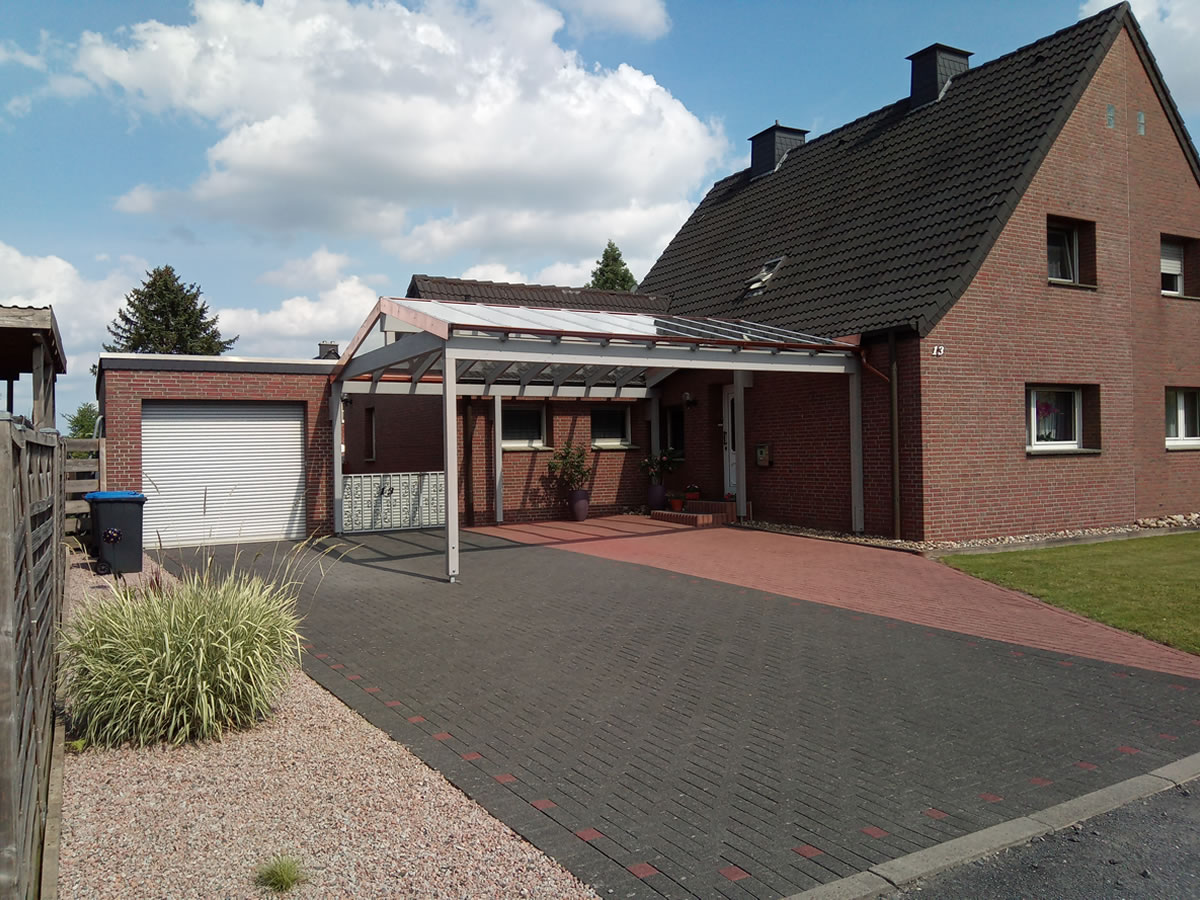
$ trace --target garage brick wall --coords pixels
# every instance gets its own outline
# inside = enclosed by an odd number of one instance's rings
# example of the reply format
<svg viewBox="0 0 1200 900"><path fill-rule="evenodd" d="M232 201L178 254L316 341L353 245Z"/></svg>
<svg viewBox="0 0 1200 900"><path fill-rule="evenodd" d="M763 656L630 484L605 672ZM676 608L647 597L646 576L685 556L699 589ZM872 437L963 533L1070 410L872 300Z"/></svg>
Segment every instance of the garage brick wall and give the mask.
<svg viewBox="0 0 1200 900"><path fill-rule="evenodd" d="M327 401L327 377L323 374L309 374L220 371L195 372L139 369L105 368L101 383L101 412L105 417L107 485L110 490L142 490L141 410L143 400L296 402L305 404L304 453L306 480L306 526L309 534L329 534L333 528L332 499L332 434Z"/></svg>

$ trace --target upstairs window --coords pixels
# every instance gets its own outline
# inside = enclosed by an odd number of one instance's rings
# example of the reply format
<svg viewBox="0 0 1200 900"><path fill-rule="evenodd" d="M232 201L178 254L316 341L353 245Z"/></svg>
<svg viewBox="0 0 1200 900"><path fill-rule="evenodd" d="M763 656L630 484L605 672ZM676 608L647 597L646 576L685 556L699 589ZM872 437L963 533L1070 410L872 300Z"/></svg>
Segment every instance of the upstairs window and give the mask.
<svg viewBox="0 0 1200 900"><path fill-rule="evenodd" d="M1047 221L1047 268L1048 278L1051 283L1092 287L1096 285L1095 238L1095 223L1056 217L1049 217Z"/></svg>
<svg viewBox="0 0 1200 900"><path fill-rule="evenodd" d="M1165 416L1166 443L1168 447L1200 447L1200 389L1167 388L1166 393Z"/></svg>
<svg viewBox="0 0 1200 900"><path fill-rule="evenodd" d="M622 449L630 447L630 414L628 406L597 407L591 410L591 438L593 447L603 449Z"/></svg>
<svg viewBox="0 0 1200 900"><path fill-rule="evenodd" d="M533 449L546 447L544 406L527 404L504 404L502 411L502 420L501 437L502 447L506 449Z"/></svg>
<svg viewBox="0 0 1200 900"><path fill-rule="evenodd" d="M743 296L755 296L761 293L786 258L781 256L765 262L757 274L747 281Z"/></svg>
<svg viewBox="0 0 1200 900"><path fill-rule="evenodd" d="M1027 450L1050 450L1077 449L1082 447L1082 402L1081 391L1076 388L1048 387L1037 387L1027 389Z"/></svg>
<svg viewBox="0 0 1200 900"><path fill-rule="evenodd" d="M1183 241L1166 238L1162 238L1161 243L1160 259L1161 289L1163 294L1176 295L1183 295L1185 291L1184 267L1185 263L1185 245Z"/></svg>

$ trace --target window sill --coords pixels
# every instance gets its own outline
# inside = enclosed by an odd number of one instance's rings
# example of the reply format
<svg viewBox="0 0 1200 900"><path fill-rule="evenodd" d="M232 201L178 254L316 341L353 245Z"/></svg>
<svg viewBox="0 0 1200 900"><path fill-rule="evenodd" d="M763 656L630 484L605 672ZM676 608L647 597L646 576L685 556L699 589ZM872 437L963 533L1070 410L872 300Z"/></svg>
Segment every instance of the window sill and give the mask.
<svg viewBox="0 0 1200 900"><path fill-rule="evenodd" d="M1168 442L1164 448L1168 451L1200 451L1200 441L1181 441L1179 442Z"/></svg>
<svg viewBox="0 0 1200 900"><path fill-rule="evenodd" d="M546 445L512 444L501 443L501 449L506 452L540 452L553 450L553 447Z"/></svg>
<svg viewBox="0 0 1200 900"><path fill-rule="evenodd" d="M1161 296L1168 299L1177 300L1200 301L1200 297L1185 294L1162 291Z"/></svg>
<svg viewBox="0 0 1200 900"><path fill-rule="evenodd" d="M1052 448L1030 447L1026 446L1026 456L1057 456L1080 455L1100 455L1102 451L1097 448L1081 448L1077 447L1061 448Z"/></svg>
<svg viewBox="0 0 1200 900"><path fill-rule="evenodd" d="M626 451L639 449L638 446L630 443L594 443L590 444L593 451Z"/></svg>
<svg viewBox="0 0 1200 900"><path fill-rule="evenodd" d="M1098 285L1093 284L1089 284L1061 279L1048 278L1048 285L1055 287L1090 291L1094 291L1098 290Z"/></svg>

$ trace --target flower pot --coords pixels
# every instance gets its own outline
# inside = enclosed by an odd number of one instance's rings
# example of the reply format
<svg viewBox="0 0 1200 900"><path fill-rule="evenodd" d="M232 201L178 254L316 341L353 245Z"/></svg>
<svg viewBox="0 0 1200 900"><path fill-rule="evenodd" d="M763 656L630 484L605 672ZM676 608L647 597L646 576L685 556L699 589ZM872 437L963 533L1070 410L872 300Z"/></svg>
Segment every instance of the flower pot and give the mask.
<svg viewBox="0 0 1200 900"><path fill-rule="evenodd" d="M651 484L648 489L648 506L651 511L666 509L666 489L665 485L659 484Z"/></svg>
<svg viewBox="0 0 1200 900"><path fill-rule="evenodd" d="M574 521L583 521L587 518L590 499L588 490L577 490L569 491L567 495L567 500L571 515Z"/></svg>
<svg viewBox="0 0 1200 900"><path fill-rule="evenodd" d="M672 511L680 512L683 510L684 502L683 498L670 498L668 502Z"/></svg>

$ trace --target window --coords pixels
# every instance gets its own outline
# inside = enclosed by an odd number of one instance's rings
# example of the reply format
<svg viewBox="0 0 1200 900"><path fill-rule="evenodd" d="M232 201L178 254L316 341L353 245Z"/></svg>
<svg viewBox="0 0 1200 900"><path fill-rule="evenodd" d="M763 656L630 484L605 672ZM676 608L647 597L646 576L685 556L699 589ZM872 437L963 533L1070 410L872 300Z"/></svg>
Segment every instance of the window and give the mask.
<svg viewBox="0 0 1200 900"><path fill-rule="evenodd" d="M1167 388L1166 392L1165 415L1165 423L1166 443L1168 447L1179 447L1183 446L1200 448L1200 389Z"/></svg>
<svg viewBox="0 0 1200 900"><path fill-rule="evenodd" d="M630 446L630 414L628 405L614 406L595 408L591 409L591 437L593 448L626 448Z"/></svg>
<svg viewBox="0 0 1200 900"><path fill-rule="evenodd" d="M374 407L366 407L364 410L364 461L370 462L375 460L376 454L375 425L375 415L376 411Z"/></svg>
<svg viewBox="0 0 1200 900"><path fill-rule="evenodd" d="M682 458L685 453L684 409L682 405L666 407L666 424L665 447L674 450Z"/></svg>
<svg viewBox="0 0 1200 900"><path fill-rule="evenodd" d="M1078 388L1040 387L1027 389L1027 449L1077 449L1083 447L1082 436L1083 430L1081 392Z"/></svg>
<svg viewBox="0 0 1200 900"><path fill-rule="evenodd" d="M771 278L778 269L784 260L784 255L765 262L757 274L747 281L743 296L755 296L761 293Z"/></svg>
<svg viewBox="0 0 1200 900"><path fill-rule="evenodd" d="M1048 277L1051 283L1077 285L1094 288L1096 282L1095 249L1095 223L1049 216L1047 224L1047 265Z"/></svg>
<svg viewBox="0 0 1200 900"><path fill-rule="evenodd" d="M1185 245L1180 241L1164 238L1161 241L1160 261L1161 283L1161 289L1163 294L1184 295L1184 277Z"/></svg>
<svg viewBox="0 0 1200 900"><path fill-rule="evenodd" d="M502 447L508 449L519 449L540 448L546 446L545 435L545 420L544 407L540 405L524 404L505 404L502 409L502 430L501 439Z"/></svg>

